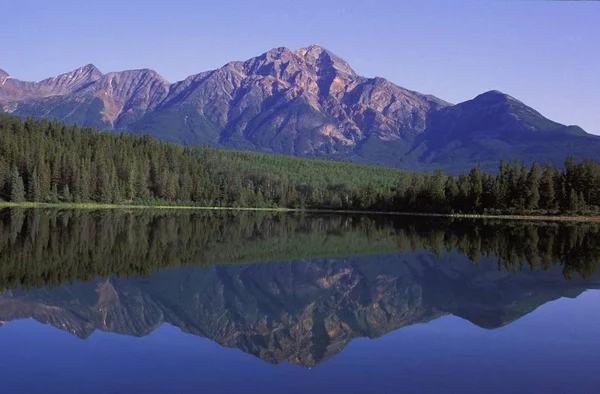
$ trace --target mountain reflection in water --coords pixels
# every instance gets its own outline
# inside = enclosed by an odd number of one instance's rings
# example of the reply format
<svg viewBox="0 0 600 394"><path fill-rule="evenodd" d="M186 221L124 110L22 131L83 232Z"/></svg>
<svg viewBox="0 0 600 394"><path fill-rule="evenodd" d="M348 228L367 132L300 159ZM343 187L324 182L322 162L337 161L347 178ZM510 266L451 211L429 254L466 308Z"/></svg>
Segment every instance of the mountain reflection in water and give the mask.
<svg viewBox="0 0 600 394"><path fill-rule="evenodd" d="M451 314L490 330L513 322L547 302L562 297L575 297L588 289L600 289L600 277L596 272L600 258L599 225L581 224L343 215L258 214L100 211L2 210L0 218L0 321L5 323L30 317L85 339L96 330L143 337L167 322L185 332L208 338L224 346L237 348L271 363L287 362L310 367L331 358L356 337L375 338L397 329Z"/></svg>

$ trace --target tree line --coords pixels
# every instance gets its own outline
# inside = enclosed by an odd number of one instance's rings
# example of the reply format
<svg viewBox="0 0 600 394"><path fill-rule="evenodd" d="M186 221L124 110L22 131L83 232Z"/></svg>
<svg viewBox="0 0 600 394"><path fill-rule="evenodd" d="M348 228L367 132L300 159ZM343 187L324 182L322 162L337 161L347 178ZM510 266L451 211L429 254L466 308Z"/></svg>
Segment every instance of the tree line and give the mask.
<svg viewBox="0 0 600 394"><path fill-rule="evenodd" d="M56 121L25 119L0 113L0 200L15 202L146 204L246 207L270 207L456 213L487 213L596 214L600 206L600 165L587 159L577 163L569 156L563 168L533 163L529 166L520 161L500 163L497 173L485 173L477 166L467 174L448 176L441 171L427 174L410 173L390 168L249 152L225 150L196 146L191 147L159 142L148 136L99 132L95 129L69 126Z"/></svg>
<svg viewBox="0 0 600 394"><path fill-rule="evenodd" d="M547 271L560 266L566 280L578 276L586 278L595 274L600 266L600 223L552 223L497 220L472 220L449 218L394 217L378 215L326 215L263 213L199 212L99 210L53 210L12 208L0 210L0 289L41 287L111 276L146 276L159 269L196 265L229 264L394 253L405 251L428 251L443 261L446 252L458 252L477 264L497 264L498 269L517 273L523 270Z"/></svg>

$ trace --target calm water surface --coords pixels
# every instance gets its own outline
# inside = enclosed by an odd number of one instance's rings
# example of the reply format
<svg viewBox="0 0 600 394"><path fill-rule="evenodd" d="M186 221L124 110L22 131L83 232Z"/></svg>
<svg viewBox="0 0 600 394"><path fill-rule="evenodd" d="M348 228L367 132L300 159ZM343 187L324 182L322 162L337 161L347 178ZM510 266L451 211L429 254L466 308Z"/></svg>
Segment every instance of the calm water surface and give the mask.
<svg viewBox="0 0 600 394"><path fill-rule="evenodd" d="M164 393L178 392L241 393L304 393L308 392L379 393L413 392L436 393L597 393L600 389L600 273L600 225L355 216L209 213L0 210L0 379L3 393Z"/></svg>

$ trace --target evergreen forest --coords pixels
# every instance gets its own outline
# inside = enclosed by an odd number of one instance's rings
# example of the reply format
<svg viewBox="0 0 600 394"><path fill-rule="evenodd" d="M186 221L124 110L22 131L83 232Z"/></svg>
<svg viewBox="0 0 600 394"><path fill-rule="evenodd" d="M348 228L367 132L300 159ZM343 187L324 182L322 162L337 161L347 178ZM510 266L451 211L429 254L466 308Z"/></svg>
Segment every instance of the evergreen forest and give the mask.
<svg viewBox="0 0 600 394"><path fill-rule="evenodd" d="M446 175L441 170L431 173L413 173L382 167L213 148L206 146L185 146L158 141L147 135L108 133L47 120L24 119L0 113L0 201L20 202L130 204L149 205L181 205L215 207L236 207L363 210L432 213L546 214L597 214L600 206L600 166L589 158L579 162L568 156L562 168L540 163L500 162L495 173L486 173L479 166L462 175Z"/></svg>

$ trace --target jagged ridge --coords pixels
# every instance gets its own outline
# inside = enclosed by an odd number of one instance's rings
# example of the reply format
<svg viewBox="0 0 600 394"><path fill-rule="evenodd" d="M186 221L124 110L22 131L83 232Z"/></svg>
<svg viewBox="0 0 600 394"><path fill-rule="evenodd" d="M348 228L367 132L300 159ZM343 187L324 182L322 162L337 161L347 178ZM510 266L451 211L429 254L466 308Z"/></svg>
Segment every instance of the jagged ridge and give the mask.
<svg viewBox="0 0 600 394"><path fill-rule="evenodd" d="M516 99L497 91L487 92L467 102L453 105L435 97L404 89L382 78L367 78L359 76L348 63L323 47L315 45L293 51L286 48L276 48L250 60L231 62L219 69L190 76L182 81L171 84L152 70L134 70L104 74L91 64L65 74L36 83L16 80L0 72L0 105L3 110L17 114L59 118L70 123L149 134L166 141L187 144L205 144L277 153L345 159L412 169L429 169L441 167L451 170L464 170L482 162L485 168L495 168L499 159L529 158L561 164L567 154L583 157L600 158L600 138L587 134L579 127L562 125L551 121Z"/></svg>

